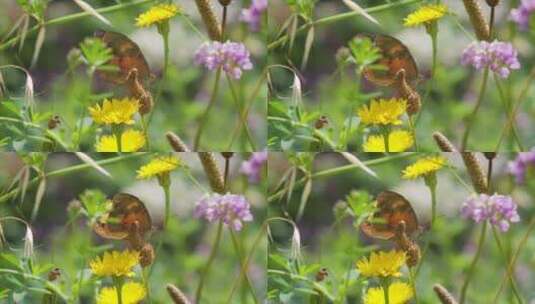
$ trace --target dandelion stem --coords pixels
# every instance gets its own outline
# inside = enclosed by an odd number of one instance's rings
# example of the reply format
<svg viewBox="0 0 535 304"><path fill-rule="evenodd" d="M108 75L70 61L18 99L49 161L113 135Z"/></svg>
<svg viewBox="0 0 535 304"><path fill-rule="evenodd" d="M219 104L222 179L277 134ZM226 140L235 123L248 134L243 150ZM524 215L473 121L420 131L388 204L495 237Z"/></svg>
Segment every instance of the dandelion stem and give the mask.
<svg viewBox="0 0 535 304"><path fill-rule="evenodd" d="M466 151L466 147L471 129L473 128L476 117L482 103L487 84L489 72L489 68L486 68L483 75L483 78L478 98L475 106L472 112L467 120L467 126L464 133L462 140L461 149L461 151Z"/></svg>
<svg viewBox="0 0 535 304"><path fill-rule="evenodd" d="M477 250L473 260L471 264L466 277L461 290L461 294L459 303L464 304L466 299L466 296L469 284L471 281L473 277L478 262L481 255L484 242L485 242L487 225L488 221L484 221L481 230L481 234L479 240Z"/></svg>
<svg viewBox="0 0 535 304"><path fill-rule="evenodd" d="M381 284L383 288L382 287L383 291L384 297L384 302L385 304L389 304L389 283L388 279L383 279Z"/></svg>
<svg viewBox="0 0 535 304"><path fill-rule="evenodd" d="M219 89L219 81L221 77L222 70L223 69L219 68L216 73L214 86L213 88L211 97L208 105L203 113L201 117L201 121L195 137L193 150L198 151L202 134L204 130L210 111L213 107L215 103Z"/></svg>
<svg viewBox="0 0 535 304"><path fill-rule="evenodd" d="M163 187L165 198L165 213L163 229L166 230L167 227L169 222L170 214L170 187L169 185L165 185L161 187Z"/></svg>
<svg viewBox="0 0 535 304"><path fill-rule="evenodd" d="M204 285L206 280L208 276L209 271L217 253L222 233L223 222L224 221L220 220L217 228L216 237L211 250L207 263L201 275L200 281L196 291L196 297L195 295L196 300L195 303L201 303L201 298Z"/></svg>

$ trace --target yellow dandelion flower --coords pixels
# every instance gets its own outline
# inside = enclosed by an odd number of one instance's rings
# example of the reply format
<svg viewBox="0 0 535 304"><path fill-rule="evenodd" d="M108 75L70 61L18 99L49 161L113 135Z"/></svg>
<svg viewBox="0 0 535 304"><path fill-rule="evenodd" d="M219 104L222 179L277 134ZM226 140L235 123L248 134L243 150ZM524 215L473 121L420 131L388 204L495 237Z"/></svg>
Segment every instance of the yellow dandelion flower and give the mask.
<svg viewBox="0 0 535 304"><path fill-rule="evenodd" d="M137 172L137 179L146 179L161 175L169 172L177 168L180 164L180 159L173 156L167 157L159 157L152 160L147 164L141 167Z"/></svg>
<svg viewBox="0 0 535 304"><path fill-rule="evenodd" d="M102 257L96 257L94 260L90 261L90 266L91 270L95 275L100 276L133 276L132 268L139 263L139 252L126 250L121 252L117 251L107 252L106 251Z"/></svg>
<svg viewBox="0 0 535 304"><path fill-rule="evenodd" d="M409 27L410 26L417 26L423 24L429 23L437 20L443 17L447 13L448 9L446 5L440 4L435 5L426 5L421 7L417 10L408 15L404 20L404 25Z"/></svg>
<svg viewBox="0 0 535 304"><path fill-rule="evenodd" d="M402 130L396 130L391 132L388 136L389 140L389 152L402 152L407 150L413 146L414 140L412 136L409 132ZM364 152L386 152L385 146L384 139L383 135L370 135L367 139L363 146Z"/></svg>
<svg viewBox="0 0 535 304"><path fill-rule="evenodd" d="M154 6L147 11L139 15L136 19L136 25L139 27L146 27L150 26L154 24L161 23L173 17L181 12L181 9L177 6L173 4L161 4Z"/></svg>
<svg viewBox="0 0 535 304"><path fill-rule="evenodd" d="M401 276L400 268L406 263L406 257L405 252L393 250L388 252L381 251L377 252L372 252L369 259L365 257L356 262L356 266L359 271L363 276L372 277L397 277Z"/></svg>
<svg viewBox="0 0 535 304"><path fill-rule="evenodd" d="M98 104L93 107L89 107L89 111L94 121L99 124L104 124L108 125L115 124L125 124L130 125L134 123L133 117L135 113L137 113L139 109L139 101L136 99L123 98L125 99L118 99L104 100L102 106Z"/></svg>
<svg viewBox="0 0 535 304"><path fill-rule="evenodd" d="M361 119L361 122L368 125L372 124L375 125L399 125L403 122L400 120L400 116L406 112L407 105L407 101L403 99L398 99L394 98L392 99L386 99L372 100L370 106L364 105L358 110L358 115Z"/></svg>
<svg viewBox="0 0 535 304"><path fill-rule="evenodd" d="M390 284L388 288L389 304L404 304L408 302L414 295L413 289L408 284L401 282L395 282ZM375 288L369 288L364 298L364 304L383 304L386 302L384 298L384 291L382 287L377 287Z"/></svg>
<svg viewBox="0 0 535 304"><path fill-rule="evenodd" d="M121 291L122 303L125 304L137 304L146 297L146 291L145 287L141 284L136 282L128 282L122 285ZM97 304L119 304L118 297L116 287L105 287L101 289L97 298Z"/></svg>
<svg viewBox="0 0 535 304"><path fill-rule="evenodd" d="M135 152L143 148L146 143L146 139L142 132L132 129L128 129L121 134L121 146L122 152ZM97 152L118 152L117 140L115 135L106 135L101 137L100 137L95 147Z"/></svg>
<svg viewBox="0 0 535 304"><path fill-rule="evenodd" d="M441 169L446 163L446 159L440 155L435 157L427 157L420 159L413 164L406 167L403 171L403 178L408 179L413 179L433 173Z"/></svg>

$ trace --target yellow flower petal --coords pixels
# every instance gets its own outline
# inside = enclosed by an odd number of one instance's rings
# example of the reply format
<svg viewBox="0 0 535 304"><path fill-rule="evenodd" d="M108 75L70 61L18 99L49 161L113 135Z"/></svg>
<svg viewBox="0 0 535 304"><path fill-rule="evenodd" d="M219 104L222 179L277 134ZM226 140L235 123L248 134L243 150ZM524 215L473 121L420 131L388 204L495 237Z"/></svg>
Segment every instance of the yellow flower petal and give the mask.
<svg viewBox="0 0 535 304"><path fill-rule="evenodd" d="M384 99L372 100L369 106L365 105L361 107L358 111L358 115L360 118L362 123L369 125L371 124L376 125L398 125L402 123L399 117L406 112L407 102L406 100L393 98L388 100Z"/></svg>
<svg viewBox="0 0 535 304"><path fill-rule="evenodd" d="M409 132L402 130L396 130L389 133L389 152L402 152L407 150L413 146L414 140L412 136ZM382 135L370 135L367 139L363 146L364 152L386 152L384 138Z"/></svg>
<svg viewBox="0 0 535 304"><path fill-rule="evenodd" d="M134 152L138 151L144 147L146 143L146 139L142 132L132 129L128 129L122 133L121 138L121 146L122 152ZM116 137L115 135L107 135L100 137L95 147L97 152L118 152L118 147Z"/></svg>
<svg viewBox="0 0 535 304"><path fill-rule="evenodd" d="M428 157L420 159L413 164L407 167L403 171L403 178L408 179L413 179L433 173L441 169L446 163L446 159L440 155L435 157Z"/></svg>
<svg viewBox="0 0 535 304"><path fill-rule="evenodd" d="M136 25L139 27L147 27L157 23L161 23L168 20L176 15L181 12L181 8L173 4L161 4L152 7L147 11L139 15L136 19Z"/></svg>
<svg viewBox="0 0 535 304"><path fill-rule="evenodd" d="M365 257L356 262L356 266L359 271L363 276L370 277L397 277L401 276L400 268L406 263L406 257L405 252L392 250L393 251L387 252L382 251L376 252L372 252L369 259Z"/></svg>
<svg viewBox="0 0 535 304"><path fill-rule="evenodd" d="M141 284L136 282L127 282L122 286L121 291L122 304L137 304L146 297L146 291L145 287ZM116 287L105 287L101 289L101 290L97 298L97 304L119 304Z"/></svg>
<svg viewBox="0 0 535 304"><path fill-rule="evenodd" d="M122 252L116 251L109 252L105 252L102 257L96 257L94 260L90 261L90 266L91 270L95 275L100 276L131 276L133 273L133 267L139 263L139 252L126 250Z"/></svg>
<svg viewBox="0 0 535 304"><path fill-rule="evenodd" d="M389 304L405 304L414 296L414 292L410 285L402 282L393 282L388 288ZM364 298L364 304L383 304L386 302L384 298L384 291L382 287L377 287L375 288L369 288Z"/></svg>
<svg viewBox="0 0 535 304"><path fill-rule="evenodd" d="M410 26L416 26L427 23L435 21L443 17L447 13L448 9L446 5L440 4L435 5L426 5L421 7L417 10L408 15L404 20L404 25L409 27Z"/></svg>
<svg viewBox="0 0 535 304"><path fill-rule="evenodd" d="M180 164L180 159L173 156L167 157L160 157L153 159L147 164L141 167L137 172L137 179L146 179L166 173L167 173L177 168Z"/></svg>
<svg viewBox="0 0 535 304"><path fill-rule="evenodd" d="M94 121L99 124L104 124L108 125L115 124L125 124L130 125L134 123L133 116L138 112L139 108L139 101L136 99L123 98L125 99L118 99L104 100L102 106L98 104L93 107L89 107L89 111Z"/></svg>

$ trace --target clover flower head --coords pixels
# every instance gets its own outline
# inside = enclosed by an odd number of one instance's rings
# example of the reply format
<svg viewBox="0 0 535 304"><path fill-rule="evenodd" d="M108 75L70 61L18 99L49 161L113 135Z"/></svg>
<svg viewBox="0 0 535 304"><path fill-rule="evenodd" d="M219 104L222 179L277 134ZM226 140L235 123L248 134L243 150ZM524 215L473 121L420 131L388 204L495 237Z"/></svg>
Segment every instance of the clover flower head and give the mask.
<svg viewBox="0 0 535 304"><path fill-rule="evenodd" d="M506 232L510 227L510 223L520 222L520 217L517 211L517 205L510 196L495 194L491 196L484 194L480 194L469 197L463 204L461 208L461 215L465 218L470 218L478 223L488 220L493 225L499 228L502 232Z"/></svg>
<svg viewBox="0 0 535 304"><path fill-rule="evenodd" d="M514 21L519 26L521 30L529 30L530 20L533 16L535 12L535 0L522 0L519 6L515 9L511 10L510 16L510 20Z"/></svg>
<svg viewBox="0 0 535 304"><path fill-rule="evenodd" d="M242 75L243 70L249 70L253 68L253 65L250 59L250 54L244 44L230 41L223 43L215 41L205 43L196 51L195 58L196 64L205 66L208 70L214 70L221 68L228 74L235 79L240 79Z"/></svg>
<svg viewBox="0 0 535 304"><path fill-rule="evenodd" d="M503 78L507 78L510 74L512 70L520 69L521 65L518 59L518 53L511 43L494 40L493 42L481 41L470 44L463 52L461 59L461 63L464 65L470 65L479 70L486 68L488 68Z"/></svg>
<svg viewBox="0 0 535 304"><path fill-rule="evenodd" d="M240 19L244 22L248 23L249 27L252 31L258 31L260 28L261 19L263 12L267 9L268 5L268 0L252 0L250 7L242 10L241 12Z"/></svg>
<svg viewBox="0 0 535 304"><path fill-rule="evenodd" d="M241 164L240 172L244 174L248 177L249 182L253 183L257 183L260 181L261 177L262 168L268 157L268 152L254 152L249 159Z"/></svg>
<svg viewBox="0 0 535 304"><path fill-rule="evenodd" d="M222 220L225 225L236 231L240 231L243 226L243 222L253 221L253 216L250 210L250 205L244 196L227 193L226 195L216 194L206 195L196 203L194 214L196 218L203 218L208 221L211 222Z"/></svg>
<svg viewBox="0 0 535 304"><path fill-rule="evenodd" d="M517 184L523 184L525 181L526 175L529 169L535 169L535 147L529 152L523 152L519 153L516 159L508 164L508 169L510 173L514 175Z"/></svg>

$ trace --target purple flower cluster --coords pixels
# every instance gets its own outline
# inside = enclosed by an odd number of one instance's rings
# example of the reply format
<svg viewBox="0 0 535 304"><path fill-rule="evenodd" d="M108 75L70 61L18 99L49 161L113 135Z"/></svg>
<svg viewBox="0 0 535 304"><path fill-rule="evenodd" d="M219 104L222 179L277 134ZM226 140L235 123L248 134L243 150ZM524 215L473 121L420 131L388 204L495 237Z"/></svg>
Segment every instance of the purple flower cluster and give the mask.
<svg viewBox="0 0 535 304"><path fill-rule="evenodd" d="M518 54L517 50L510 43L502 42L496 40L490 43L486 41L475 42L468 46L463 52L461 59L461 63L464 65L471 65L477 69L480 70L488 67L503 78L507 78L512 70L520 68L520 63L517 58Z"/></svg>
<svg viewBox="0 0 535 304"><path fill-rule="evenodd" d="M197 202L195 207L194 216L198 218L203 218L210 222L222 220L227 226L236 231L240 231L243 226L243 222L253 221L253 216L250 210L250 205L244 196L227 193L226 195L215 194L207 195Z"/></svg>
<svg viewBox="0 0 535 304"><path fill-rule="evenodd" d="M258 31L260 28L261 19L263 12L267 9L268 5L268 0L252 0L250 7L246 9L242 9L240 19L245 22L249 24L250 29L253 31Z"/></svg>
<svg viewBox="0 0 535 304"><path fill-rule="evenodd" d="M254 152L249 159L241 164L240 172L248 176L249 182L253 183L257 183L260 181L261 177L262 168L268 157L268 152Z"/></svg>
<svg viewBox="0 0 535 304"><path fill-rule="evenodd" d="M491 224L498 227L503 233L509 229L511 223L519 222L520 218L517 211L517 206L510 196L506 196L497 194L490 196L486 194L481 194L469 197L463 204L461 208L461 215L465 218L470 218L478 223L489 220Z"/></svg>
<svg viewBox="0 0 535 304"><path fill-rule="evenodd" d="M519 153L517 157L514 161L510 162L508 166L509 172L514 175L517 183L522 185L525 181L526 175L529 169L535 169L535 148L533 148L532 151L528 152Z"/></svg>
<svg viewBox="0 0 535 304"><path fill-rule="evenodd" d="M253 68L253 65L250 59L250 54L244 44L228 41L224 43L215 41L205 43L198 49L195 55L195 62L200 65L204 65L207 69L212 70L222 68L227 73L234 78L237 79L241 78L242 70L249 70Z"/></svg>
<svg viewBox="0 0 535 304"><path fill-rule="evenodd" d="M535 12L535 0L522 0L522 1L518 8L511 10L510 17L511 20L518 24L519 28L523 30L528 30L530 23L530 19Z"/></svg>

